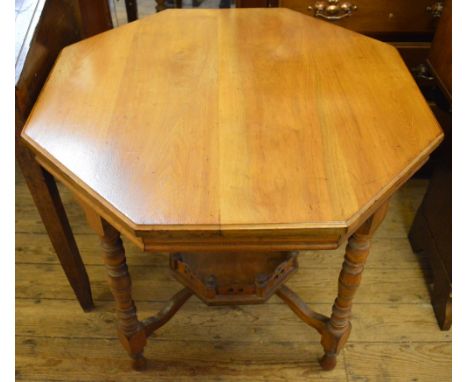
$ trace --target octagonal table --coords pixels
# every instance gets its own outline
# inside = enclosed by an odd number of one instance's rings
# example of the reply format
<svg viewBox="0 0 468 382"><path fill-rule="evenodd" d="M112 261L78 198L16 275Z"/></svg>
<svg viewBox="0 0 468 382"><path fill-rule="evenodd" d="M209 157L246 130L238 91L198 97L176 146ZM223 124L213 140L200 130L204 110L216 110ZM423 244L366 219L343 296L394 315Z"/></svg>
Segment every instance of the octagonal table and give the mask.
<svg viewBox="0 0 468 382"><path fill-rule="evenodd" d="M231 10L168 10L64 48L37 102L22 136L35 153L38 162L73 191L86 210L90 223L101 236L110 286L117 304L119 338L138 368L144 366L143 350L148 336L169 320L193 293L209 305L263 303L276 292L302 320L320 332L325 353L320 363L325 370L335 367L336 356L349 337L351 306L369 250L369 239L384 217L389 197L421 166L444 136L395 47L286 9L239 9ZM120 232L146 251L170 253L170 266L176 278L185 286L157 315L141 321L137 318ZM329 317L312 311L284 283L297 268L298 251L336 248L347 240L345 258L339 278L338 294Z"/></svg>

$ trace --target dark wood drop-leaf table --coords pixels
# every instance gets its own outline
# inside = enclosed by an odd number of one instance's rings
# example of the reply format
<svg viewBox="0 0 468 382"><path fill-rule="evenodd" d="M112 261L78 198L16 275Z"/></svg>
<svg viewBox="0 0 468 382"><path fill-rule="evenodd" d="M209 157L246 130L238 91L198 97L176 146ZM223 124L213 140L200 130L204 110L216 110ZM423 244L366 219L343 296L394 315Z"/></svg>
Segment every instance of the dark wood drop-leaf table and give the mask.
<svg viewBox="0 0 468 382"><path fill-rule="evenodd" d="M21 135L41 166L64 184L75 194L85 210L90 224L101 237L109 283L117 305L118 334L136 369L145 366L143 351L149 335L166 323L193 294L208 305L264 303L276 293L299 317L320 333L325 356L319 361L324 369L332 369L351 331L351 307L369 251L370 238L385 216L389 198L425 162L444 136L395 47L287 9L253 9L207 10L168 10L71 45L62 51ZM142 320L137 317L121 234L147 252L170 252L170 269L183 286L157 315ZM300 251L336 248L347 241L336 297L329 316L312 311L285 283L297 268Z"/></svg>

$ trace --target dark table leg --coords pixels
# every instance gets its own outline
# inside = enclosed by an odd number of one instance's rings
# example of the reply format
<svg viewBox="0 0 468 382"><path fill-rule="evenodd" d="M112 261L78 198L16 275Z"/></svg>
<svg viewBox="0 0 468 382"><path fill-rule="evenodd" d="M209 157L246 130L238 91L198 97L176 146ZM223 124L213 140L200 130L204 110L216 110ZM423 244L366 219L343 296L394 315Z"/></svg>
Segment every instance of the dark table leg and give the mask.
<svg viewBox="0 0 468 382"><path fill-rule="evenodd" d="M138 19L138 13L137 0L125 0L126 11L127 13L127 19L129 23Z"/></svg>
<svg viewBox="0 0 468 382"><path fill-rule="evenodd" d="M36 206L39 212L50 239L69 282L81 306L84 311L89 311L94 307L89 280L64 209L54 178L50 174L37 164L31 152L19 142L16 143L16 158L21 169Z"/></svg>

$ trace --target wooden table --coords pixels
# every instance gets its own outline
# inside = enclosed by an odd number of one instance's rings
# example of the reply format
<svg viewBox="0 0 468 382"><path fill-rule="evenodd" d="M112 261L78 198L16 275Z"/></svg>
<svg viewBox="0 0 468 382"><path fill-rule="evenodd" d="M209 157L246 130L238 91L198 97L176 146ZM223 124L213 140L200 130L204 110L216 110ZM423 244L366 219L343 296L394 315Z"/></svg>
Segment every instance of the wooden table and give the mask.
<svg viewBox="0 0 468 382"><path fill-rule="evenodd" d="M150 334L167 322L193 293L208 305L264 303L275 292L302 320L320 332L325 353L320 365L331 370L350 333L351 306L369 250L370 238L384 217L390 196L422 165L444 136L395 47L286 9L235 9L231 10L169 10L75 44L63 50L21 135L36 155L39 164L70 188L85 208L90 223L101 236L109 282L117 304L118 333L136 368L144 366L143 349ZM120 232L145 251L171 253L170 269L185 287L156 315L140 322L131 295L131 284ZM312 311L284 283L297 268L298 251L336 248L347 241L345 258L339 278L338 294L329 317Z"/></svg>

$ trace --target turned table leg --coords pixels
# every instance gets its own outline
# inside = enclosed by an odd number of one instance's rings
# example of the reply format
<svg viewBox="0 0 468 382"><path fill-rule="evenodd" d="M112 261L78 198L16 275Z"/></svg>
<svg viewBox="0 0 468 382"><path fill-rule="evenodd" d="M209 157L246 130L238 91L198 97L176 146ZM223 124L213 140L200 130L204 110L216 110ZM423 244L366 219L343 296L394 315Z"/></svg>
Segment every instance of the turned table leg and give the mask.
<svg viewBox="0 0 468 382"><path fill-rule="evenodd" d="M328 370L333 369L336 364L336 357L346 342L351 330L351 325L350 321L352 302L354 296L361 281L361 277L369 251L370 241L368 235L354 234L349 240L346 249L345 259L343 263L339 278L338 295L333 306L331 317L327 325L327 329L322 337L322 343L325 353L320 362L323 369Z"/></svg>
<svg viewBox="0 0 468 382"><path fill-rule="evenodd" d="M351 321L350 323L352 304L353 298L360 284L365 263L369 254L370 240L373 234L384 218L388 208L388 203L386 203L381 207L349 238L345 253L345 257L339 277L338 288L338 295L334 303L332 310L332 314L322 334L322 343L325 353L319 362L324 370L332 370L336 365L336 357L345 344L349 336L351 329Z"/></svg>
<svg viewBox="0 0 468 382"><path fill-rule="evenodd" d="M109 224L103 220L103 233L101 240L104 256L104 262L107 269L109 284L116 303L117 316L118 320L118 334L122 344L134 361L132 365L134 369L141 369L145 367L146 361L143 355L144 346L146 345L146 336L143 324L138 320L136 308L131 295L131 281L126 262L125 252L119 232Z"/></svg>
<svg viewBox="0 0 468 382"><path fill-rule="evenodd" d="M338 288L338 295L335 300L330 318L313 311L292 291L284 285L279 286L275 293L286 302L293 312L309 325L315 328L321 335L321 343L324 349L325 353L319 362L324 370L332 370L336 365L336 358L348 339L351 329L351 311L353 298L360 284L364 265L368 257L371 237L384 218L389 204L385 203L350 236L346 248L345 257L339 277ZM125 253L119 232L104 220L99 218L100 222L98 232L100 233L104 256L104 260L108 273L108 279L117 307L117 317L119 321L118 333L121 342L133 359L133 368L138 369L145 368L146 362L143 353L147 337L171 319L174 315L193 294L191 288L187 287L180 291L155 315L150 317L143 321L138 320L135 304L131 296L131 282L126 263Z"/></svg>

